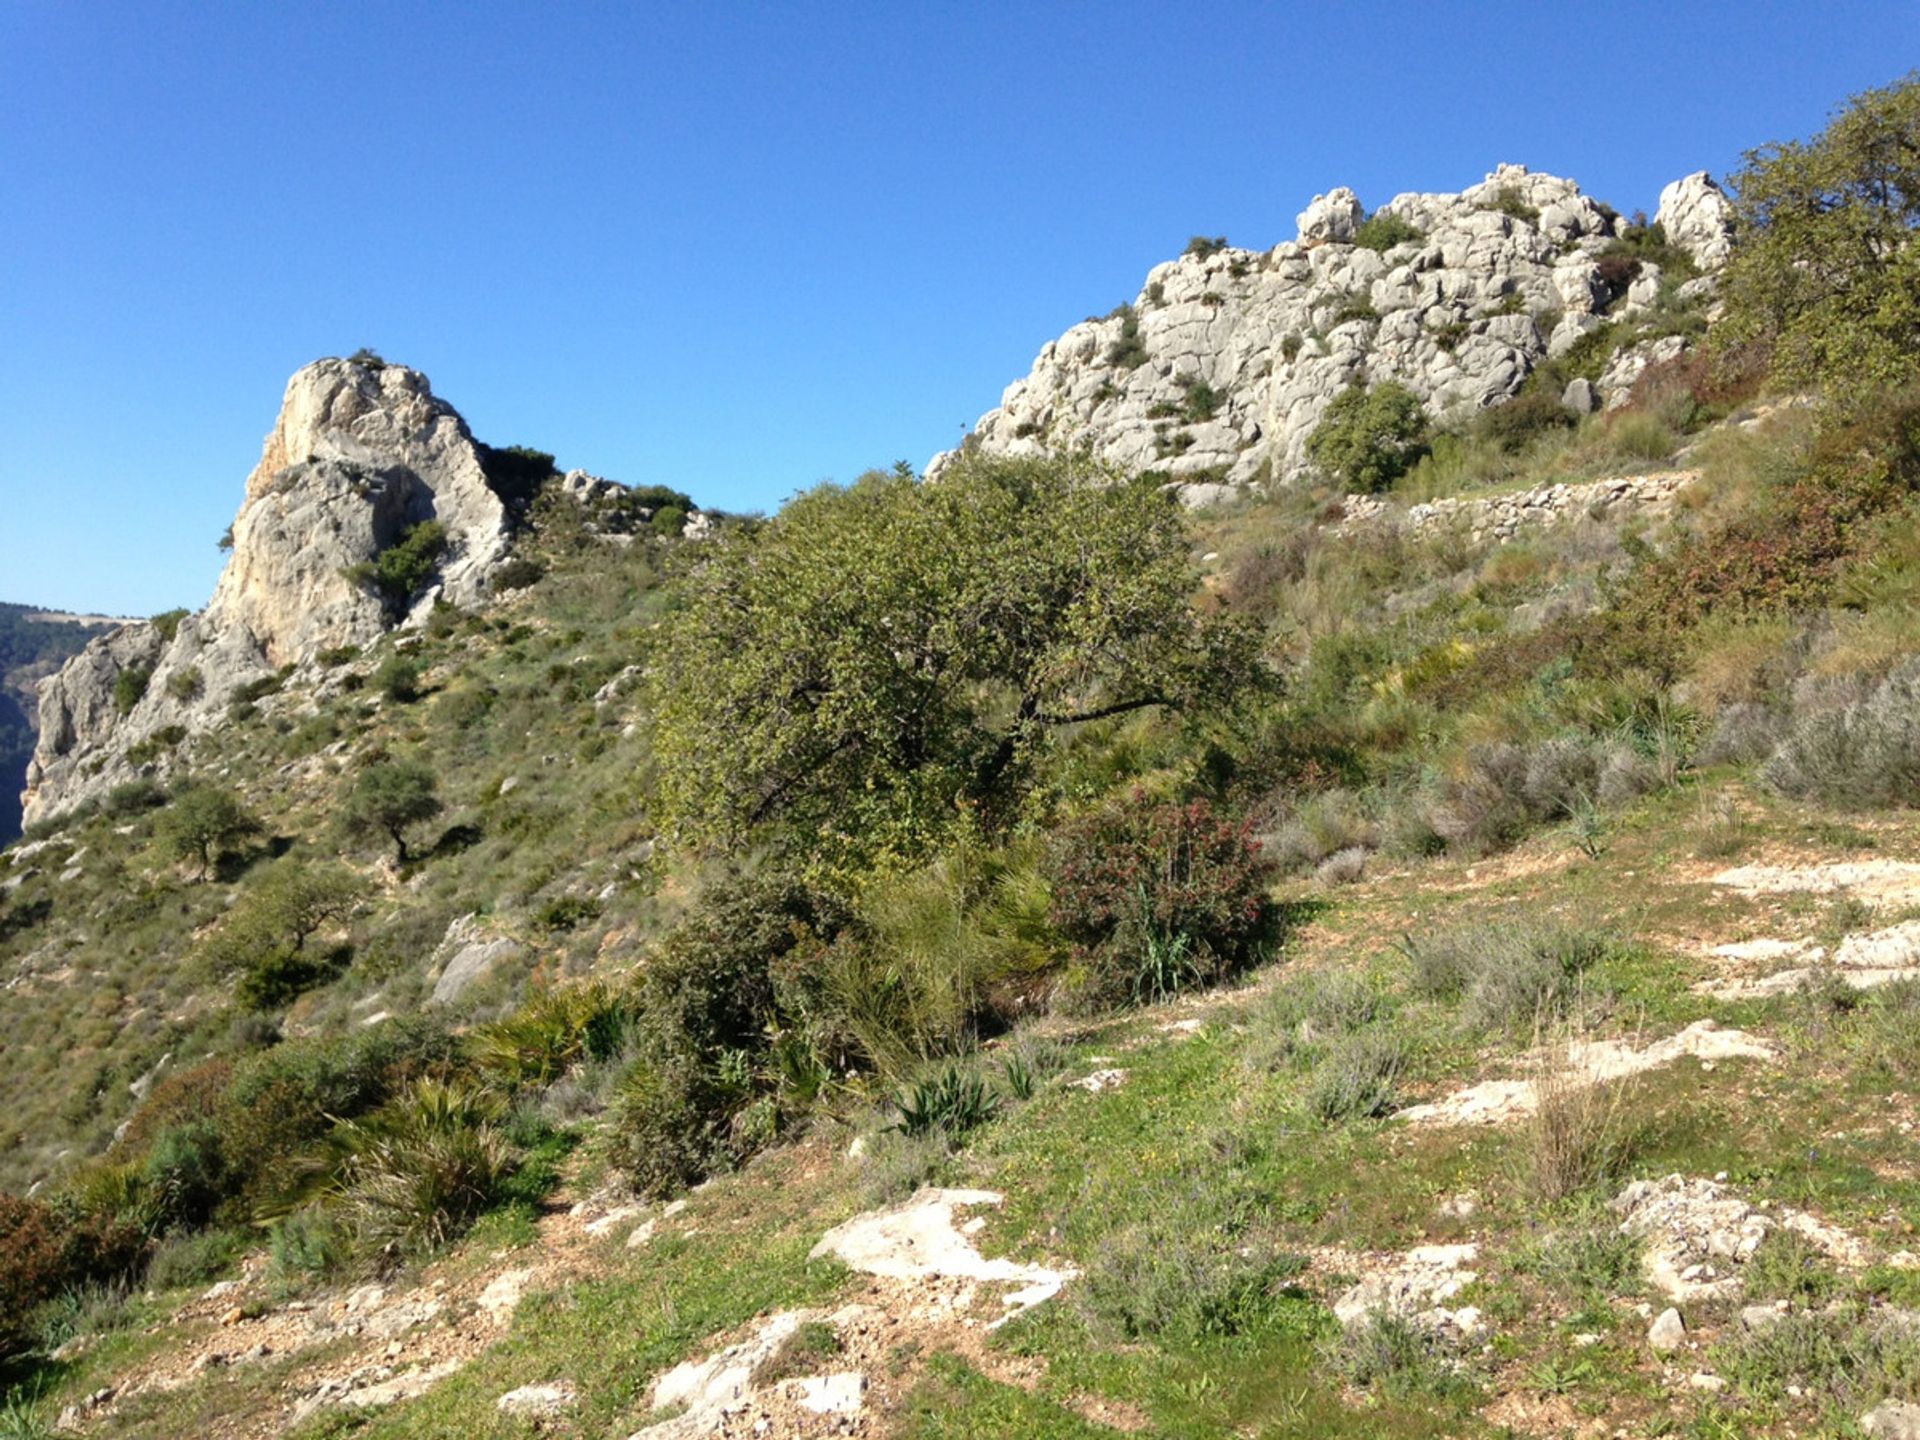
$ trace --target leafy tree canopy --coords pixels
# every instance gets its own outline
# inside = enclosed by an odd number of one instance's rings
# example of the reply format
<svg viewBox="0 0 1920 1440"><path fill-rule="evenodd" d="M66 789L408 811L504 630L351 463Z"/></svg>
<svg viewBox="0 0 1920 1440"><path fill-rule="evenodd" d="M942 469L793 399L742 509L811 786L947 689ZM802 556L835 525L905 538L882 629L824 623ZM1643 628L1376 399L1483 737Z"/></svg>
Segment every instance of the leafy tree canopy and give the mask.
<svg viewBox="0 0 1920 1440"><path fill-rule="evenodd" d="M441 813L442 803L438 796L435 776L426 766L410 761L375 762L360 772L345 798L339 821L348 834L357 837L384 837L393 841L398 862L405 865L411 857L406 837L409 830Z"/></svg>
<svg viewBox="0 0 1920 1440"><path fill-rule="evenodd" d="M211 785L196 785L178 792L156 823L155 836L162 853L175 860L196 862L201 876L210 874L222 855L236 851L244 842L261 833L263 827L232 792Z"/></svg>
<svg viewBox="0 0 1920 1440"><path fill-rule="evenodd" d="M1910 381L1920 370L1920 251L1913 242L1920 223L1920 71L1892 85L1857 95L1824 131L1810 140L1772 144L1747 153L1747 167L1731 179L1743 232L1723 279L1727 308L1722 339L1771 346L1775 377L1788 385L1820 384L1836 395Z"/></svg>
<svg viewBox="0 0 1920 1440"><path fill-rule="evenodd" d="M1085 461L965 457L932 484L874 471L848 487L824 486L798 497L767 523L736 536L695 570L650 681L663 817L696 845L734 844L764 826L832 864L921 854L967 812L990 829L1010 822L1047 738L1076 725L1153 707L1191 707L1222 698L1256 674L1256 639L1237 622L1195 610L1197 580L1179 507L1155 485L1098 470Z"/></svg>

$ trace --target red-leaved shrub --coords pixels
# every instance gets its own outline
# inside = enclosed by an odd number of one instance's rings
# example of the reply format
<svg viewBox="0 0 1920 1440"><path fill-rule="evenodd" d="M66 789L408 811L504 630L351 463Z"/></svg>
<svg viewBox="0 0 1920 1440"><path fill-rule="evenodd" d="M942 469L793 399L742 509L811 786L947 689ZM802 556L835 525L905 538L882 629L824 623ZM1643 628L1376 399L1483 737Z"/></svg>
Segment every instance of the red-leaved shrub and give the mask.
<svg viewBox="0 0 1920 1440"><path fill-rule="evenodd" d="M1093 967L1096 988L1106 998L1155 999L1193 984L1210 983L1259 959L1276 939L1279 912L1266 893L1276 871L1244 823L1220 818L1205 801L1153 804L1137 791L1128 803L1113 805L1070 823L1055 834L1051 847L1052 921Z"/></svg>
<svg viewBox="0 0 1920 1440"><path fill-rule="evenodd" d="M14 1354L32 1344L34 1311L44 1302L77 1285L113 1278L128 1271L138 1262L145 1240L135 1228L103 1217L72 1218L46 1203L0 1192L0 1358Z"/></svg>

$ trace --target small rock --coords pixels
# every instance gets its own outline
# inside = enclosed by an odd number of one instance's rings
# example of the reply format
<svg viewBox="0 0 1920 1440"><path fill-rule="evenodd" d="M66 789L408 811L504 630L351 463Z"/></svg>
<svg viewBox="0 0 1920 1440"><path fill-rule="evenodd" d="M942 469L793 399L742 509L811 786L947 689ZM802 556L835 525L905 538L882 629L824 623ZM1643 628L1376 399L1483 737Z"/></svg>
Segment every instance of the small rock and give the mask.
<svg viewBox="0 0 1920 1440"><path fill-rule="evenodd" d="M1862 1415L1860 1425L1866 1434L1892 1440L1920 1440L1920 1406L1896 1401L1886 1401Z"/></svg>
<svg viewBox="0 0 1920 1440"><path fill-rule="evenodd" d="M852 1414L860 1411L867 1383L864 1374L857 1372L841 1372L823 1376L803 1378L797 1382L799 1404L807 1410L820 1414Z"/></svg>
<svg viewBox="0 0 1920 1440"><path fill-rule="evenodd" d="M560 1382L527 1385L501 1395L496 1401L496 1408L503 1413L529 1416L556 1415L575 1401L576 1393L570 1383Z"/></svg>
<svg viewBox="0 0 1920 1440"><path fill-rule="evenodd" d="M1094 1094L1098 1094L1111 1089L1117 1089L1126 1081L1127 1074L1126 1070L1114 1068L1104 1068L1068 1083L1075 1088L1080 1088Z"/></svg>
<svg viewBox="0 0 1920 1440"><path fill-rule="evenodd" d="M1706 1392L1718 1392L1726 1389L1726 1382L1723 1377L1707 1372L1696 1372L1689 1378L1689 1384L1693 1389Z"/></svg>
<svg viewBox="0 0 1920 1440"><path fill-rule="evenodd" d="M223 1314L220 1321L221 1325L230 1327L239 1323L246 1317L244 1307L235 1305Z"/></svg>
<svg viewBox="0 0 1920 1440"><path fill-rule="evenodd" d="M1600 1343L1604 1337L1598 1332L1578 1332L1571 1337L1571 1342L1575 1348L1590 1348Z"/></svg>
<svg viewBox="0 0 1920 1440"><path fill-rule="evenodd" d="M1656 1318L1648 1333L1648 1344L1655 1352L1668 1353L1677 1349L1685 1342L1686 1328L1678 1309L1669 1307Z"/></svg>

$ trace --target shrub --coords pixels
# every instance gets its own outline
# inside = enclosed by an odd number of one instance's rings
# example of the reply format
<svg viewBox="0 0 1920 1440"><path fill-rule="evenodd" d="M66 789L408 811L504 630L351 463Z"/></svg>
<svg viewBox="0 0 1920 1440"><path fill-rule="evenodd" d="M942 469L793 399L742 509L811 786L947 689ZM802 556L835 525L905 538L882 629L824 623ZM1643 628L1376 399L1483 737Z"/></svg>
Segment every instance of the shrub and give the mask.
<svg viewBox="0 0 1920 1440"><path fill-rule="evenodd" d="M186 608L175 608L151 617L150 623L163 641L169 644L176 638L180 624L191 614Z"/></svg>
<svg viewBox="0 0 1920 1440"><path fill-rule="evenodd" d="M1626 1087L1619 1081L1596 1081L1575 1056L1570 1039L1550 1041L1542 1050L1533 1078L1537 1105L1529 1120L1524 1150L1526 1177L1536 1197L1552 1205L1616 1177L1630 1150L1624 1106Z"/></svg>
<svg viewBox="0 0 1920 1440"><path fill-rule="evenodd" d="M1148 351L1140 333L1139 319L1133 308L1129 305L1120 307L1115 313L1120 320L1120 332L1108 349L1105 358L1109 366L1125 369L1135 369L1148 358Z"/></svg>
<svg viewBox="0 0 1920 1440"><path fill-rule="evenodd" d="M524 446L511 446L502 448L481 447L481 461L489 486L505 500L529 502L544 485L560 473L551 453Z"/></svg>
<svg viewBox="0 0 1920 1440"><path fill-rule="evenodd" d="M926 1061L967 1048L986 1030L1007 1022L1038 999L1062 955L1048 917L1050 894L1031 847L996 851L965 841L919 870L874 880L857 902L851 926L820 959L817 1009L828 1014L866 1063L890 1076L901 1076Z"/></svg>
<svg viewBox="0 0 1920 1440"><path fill-rule="evenodd" d="M1202 378L1194 377L1183 382L1184 398L1182 413L1189 422L1199 423L1211 420L1226 400L1226 395L1216 390Z"/></svg>
<svg viewBox="0 0 1920 1440"><path fill-rule="evenodd" d="M1396 1083L1405 1063L1405 1044L1396 1034L1371 1027L1346 1035L1331 1045L1313 1070L1303 1095L1307 1111L1323 1123L1331 1124L1349 1120L1379 1118L1397 1109Z"/></svg>
<svg viewBox="0 0 1920 1440"><path fill-rule="evenodd" d="M978 1073L951 1062L929 1076L913 1082L896 1094L892 1102L899 1117L891 1128L912 1138L939 1132L954 1139L992 1119L1000 1104Z"/></svg>
<svg viewBox="0 0 1920 1440"><path fill-rule="evenodd" d="M1553 925L1530 925L1505 920L1457 927L1420 938L1403 937L1398 948L1411 965L1413 993L1425 998L1462 1003L1465 1022L1475 1029L1503 1027L1567 1009L1585 972L1614 952L1614 945L1601 931Z"/></svg>
<svg viewBox="0 0 1920 1440"><path fill-rule="evenodd" d="M1522 193L1516 185L1504 185L1497 191L1489 208L1531 225L1537 225L1540 218L1539 210L1527 203Z"/></svg>
<svg viewBox="0 0 1920 1440"><path fill-rule="evenodd" d="M1061 829L1052 840L1053 921L1095 966L1107 993L1137 1000L1156 999L1188 982L1210 983L1260 959L1277 937L1278 913L1265 893L1275 871L1245 824L1219 819L1206 802L1153 805L1138 791L1129 802L1109 806Z"/></svg>
<svg viewBox="0 0 1920 1440"><path fill-rule="evenodd" d="M1303 1054L1313 1054L1353 1032L1372 1025L1390 1012L1380 992L1363 977L1346 970L1312 972L1292 979L1275 989L1252 1023L1253 1036L1242 1062L1254 1070L1271 1070Z"/></svg>
<svg viewBox="0 0 1920 1440"><path fill-rule="evenodd" d="M1542 384L1528 384L1512 399L1488 408L1474 419L1474 434L1495 444L1504 452L1511 454L1524 450L1543 434L1572 428L1576 422L1575 416L1561 404L1559 395Z"/></svg>
<svg viewBox="0 0 1920 1440"><path fill-rule="evenodd" d="M123 717L129 714L144 697L151 682L152 672L151 667L131 666L119 671L115 678L113 690L113 702L117 713Z"/></svg>
<svg viewBox="0 0 1920 1440"><path fill-rule="evenodd" d="M169 675L164 688L168 696L178 701L189 702L200 697L204 691L204 681L201 671L195 666L188 666Z"/></svg>
<svg viewBox="0 0 1920 1440"><path fill-rule="evenodd" d="M396 654L388 657L375 671L372 678L374 685L387 700L394 703L409 703L419 698L421 670L419 663L405 656Z"/></svg>
<svg viewBox="0 0 1920 1440"><path fill-rule="evenodd" d="M678 538L686 527L688 515L685 510L677 506L669 505L661 508L655 512L649 524L651 532L656 536L662 538Z"/></svg>
<svg viewBox="0 0 1920 1440"><path fill-rule="evenodd" d="M1798 717L1761 774L1765 783L1782 793L1854 808L1920 805L1920 663L1906 665L1885 679L1865 700Z"/></svg>
<svg viewBox="0 0 1920 1440"><path fill-rule="evenodd" d="M635 1059L616 1093L610 1150L614 1159L646 1194L668 1194L739 1162L775 1136L783 1119L783 1100L805 1097L782 1095L786 1077L816 1077L825 1067L811 1053L804 1030L796 1036L787 1026L805 1026L825 939L837 933L847 917L789 876L769 874L723 878L664 940L641 973L636 995Z"/></svg>
<svg viewBox="0 0 1920 1440"><path fill-rule="evenodd" d="M502 564L492 574L492 585L494 590L499 593L530 587L546 575L546 566L535 558L516 555Z"/></svg>
<svg viewBox="0 0 1920 1440"><path fill-rule="evenodd" d="M1383 1308L1347 1327L1338 1341L1327 1347L1334 1370L1356 1388L1377 1388L1393 1398L1404 1398L1421 1394L1442 1395L1462 1389L1467 1383L1459 1368L1454 1354L1441 1335L1413 1318Z"/></svg>
<svg viewBox="0 0 1920 1440"><path fill-rule="evenodd" d="M382 597L390 614L398 615L432 575L449 542L445 526L437 520L426 520L407 527L393 543L380 550L372 561L349 567L345 574L352 583L373 589Z"/></svg>
<svg viewBox="0 0 1920 1440"><path fill-rule="evenodd" d="M42 1201L20 1198L0 1191L0 1332L0 1359L14 1355L35 1341L34 1310L67 1289L124 1275L134 1268L141 1258L145 1238L134 1228L106 1218L75 1218Z"/></svg>
<svg viewBox="0 0 1920 1440"><path fill-rule="evenodd" d="M1357 384L1339 394L1327 406L1307 442L1307 457L1349 493L1371 493L1387 489L1430 449L1428 420L1417 398L1403 386L1389 380L1370 389Z"/></svg>
<svg viewBox="0 0 1920 1440"><path fill-rule="evenodd" d="M344 1121L334 1129L334 1173L323 1202L339 1215L357 1251L386 1265L443 1247L497 1201L514 1165L497 1125L498 1107L477 1091L437 1081L421 1081L364 1121Z"/></svg>
<svg viewBox="0 0 1920 1440"><path fill-rule="evenodd" d="M601 980L535 990L518 1009L504 1019L475 1027L468 1041L477 1067L509 1088L550 1085L579 1061L606 1061L618 1054L626 1042L634 1018L632 998Z"/></svg>
<svg viewBox="0 0 1920 1440"><path fill-rule="evenodd" d="M1892 1392L1909 1393L1920 1368L1920 1337L1898 1312L1876 1314L1857 1304L1844 1303L1817 1310L1793 1310L1755 1328L1735 1327L1707 1352L1708 1363L1742 1392L1761 1400L1778 1402L1793 1394L1816 1394L1839 1410L1856 1412Z"/></svg>
<svg viewBox="0 0 1920 1440"><path fill-rule="evenodd" d="M1229 247L1226 236L1209 237L1196 235L1189 239L1182 254L1204 260Z"/></svg>
<svg viewBox="0 0 1920 1440"><path fill-rule="evenodd" d="M1368 217L1357 229L1353 243L1358 246L1383 253L1400 244L1425 239L1425 232L1395 213L1381 208Z"/></svg>
<svg viewBox="0 0 1920 1440"><path fill-rule="evenodd" d="M1188 1173L1167 1178L1122 1201L1127 1212L1141 1217L1100 1235L1083 1278L1072 1289L1075 1302L1099 1330L1124 1341L1155 1340L1188 1343L1246 1335L1274 1326L1292 1302L1290 1289L1306 1262L1284 1249L1257 1223L1258 1207L1239 1186L1216 1174ZM1098 1207L1110 1213L1117 1205Z"/></svg>

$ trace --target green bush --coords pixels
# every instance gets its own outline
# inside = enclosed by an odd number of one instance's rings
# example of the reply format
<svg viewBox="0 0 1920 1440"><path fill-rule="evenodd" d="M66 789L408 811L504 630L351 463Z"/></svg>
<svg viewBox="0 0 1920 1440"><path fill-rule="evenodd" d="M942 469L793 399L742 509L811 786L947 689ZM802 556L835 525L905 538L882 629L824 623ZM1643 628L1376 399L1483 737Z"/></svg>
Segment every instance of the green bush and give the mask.
<svg viewBox="0 0 1920 1440"><path fill-rule="evenodd" d="M1228 248L1228 242L1225 236L1210 237L1195 235L1189 239L1182 254L1204 260Z"/></svg>
<svg viewBox="0 0 1920 1440"><path fill-rule="evenodd" d="M162 640L170 644L176 637L180 624L191 614L186 608L175 608L152 617L150 621Z"/></svg>
<svg viewBox="0 0 1920 1440"><path fill-rule="evenodd" d="M394 542L381 549L372 561L349 567L345 574L351 582L372 589L382 597L390 614L399 614L433 574L449 543L445 526L437 520L426 520L407 527Z"/></svg>
<svg viewBox="0 0 1920 1440"><path fill-rule="evenodd" d="M634 999L600 980L536 990L510 1016L476 1027L469 1036L470 1051L479 1070L511 1089L550 1085L578 1062L611 1060L624 1046L634 1019Z"/></svg>
<svg viewBox="0 0 1920 1440"><path fill-rule="evenodd" d="M1398 1107L1397 1082L1406 1060L1406 1045L1396 1034L1377 1028L1366 1028L1344 1036L1333 1043L1313 1069L1304 1091L1304 1102L1309 1113L1326 1124L1386 1116Z"/></svg>
<svg viewBox="0 0 1920 1440"><path fill-rule="evenodd" d="M1338 395L1328 405L1307 442L1307 455L1319 468L1349 493L1370 493L1386 490L1430 449L1428 420L1417 398L1403 386L1389 380L1370 389L1357 384Z"/></svg>
<svg viewBox="0 0 1920 1440"><path fill-rule="evenodd" d="M195 666L188 666L169 675L165 687L166 693L175 700L189 702L200 697L204 690L204 682L201 671Z"/></svg>
<svg viewBox="0 0 1920 1440"><path fill-rule="evenodd" d="M388 657L375 671L372 678L374 686L389 701L395 703L410 703L420 697L421 666L417 662L406 656L396 654Z"/></svg>
<svg viewBox="0 0 1920 1440"><path fill-rule="evenodd" d="M116 712L122 716L129 714L144 697L152 679L152 669L145 666L130 666L118 672L115 678L113 690L113 701Z"/></svg>
<svg viewBox="0 0 1920 1440"><path fill-rule="evenodd" d="M1115 310L1121 322L1119 335L1107 350L1105 357L1107 365L1124 369L1135 369L1149 358L1149 353L1141 336L1138 316L1131 305L1125 305Z"/></svg>
<svg viewBox="0 0 1920 1440"><path fill-rule="evenodd" d="M1000 1103L979 1073L950 1062L928 1076L912 1082L895 1095L892 1102L898 1117L891 1128L912 1138L941 1133L954 1139L994 1118Z"/></svg>
<svg viewBox="0 0 1920 1440"><path fill-rule="evenodd" d="M688 519L687 511L677 506L669 505L662 507L655 512L650 523L650 529L655 536L662 538L678 538L684 530Z"/></svg>
<svg viewBox="0 0 1920 1440"><path fill-rule="evenodd" d="M333 1169L322 1203L339 1217L355 1250L385 1267L444 1247L500 1199L515 1165L499 1126L499 1106L478 1090L429 1079L412 1085L366 1119L342 1121L332 1135Z"/></svg>
<svg viewBox="0 0 1920 1440"><path fill-rule="evenodd" d="M1399 948L1412 966L1412 990L1424 998L1460 1002L1466 1025L1477 1030L1529 1025L1546 1015L1565 1011L1575 997L1585 972L1617 952L1617 945L1602 931L1558 925L1534 925L1505 920L1444 930L1422 938L1404 937Z"/></svg>
<svg viewBox="0 0 1920 1440"><path fill-rule="evenodd" d="M1395 213L1383 209L1374 211L1357 229L1353 244L1383 253L1400 244L1424 240L1425 232Z"/></svg>
<svg viewBox="0 0 1920 1440"><path fill-rule="evenodd" d="M546 484L560 473L552 454L526 446L512 446L502 448L482 447L482 466L490 487L505 500L523 502L532 500Z"/></svg>
<svg viewBox="0 0 1920 1440"><path fill-rule="evenodd" d="M1511 185L1501 187L1496 193L1490 208L1498 212L1531 225L1537 225L1540 218L1540 211L1527 203L1518 187Z"/></svg>

